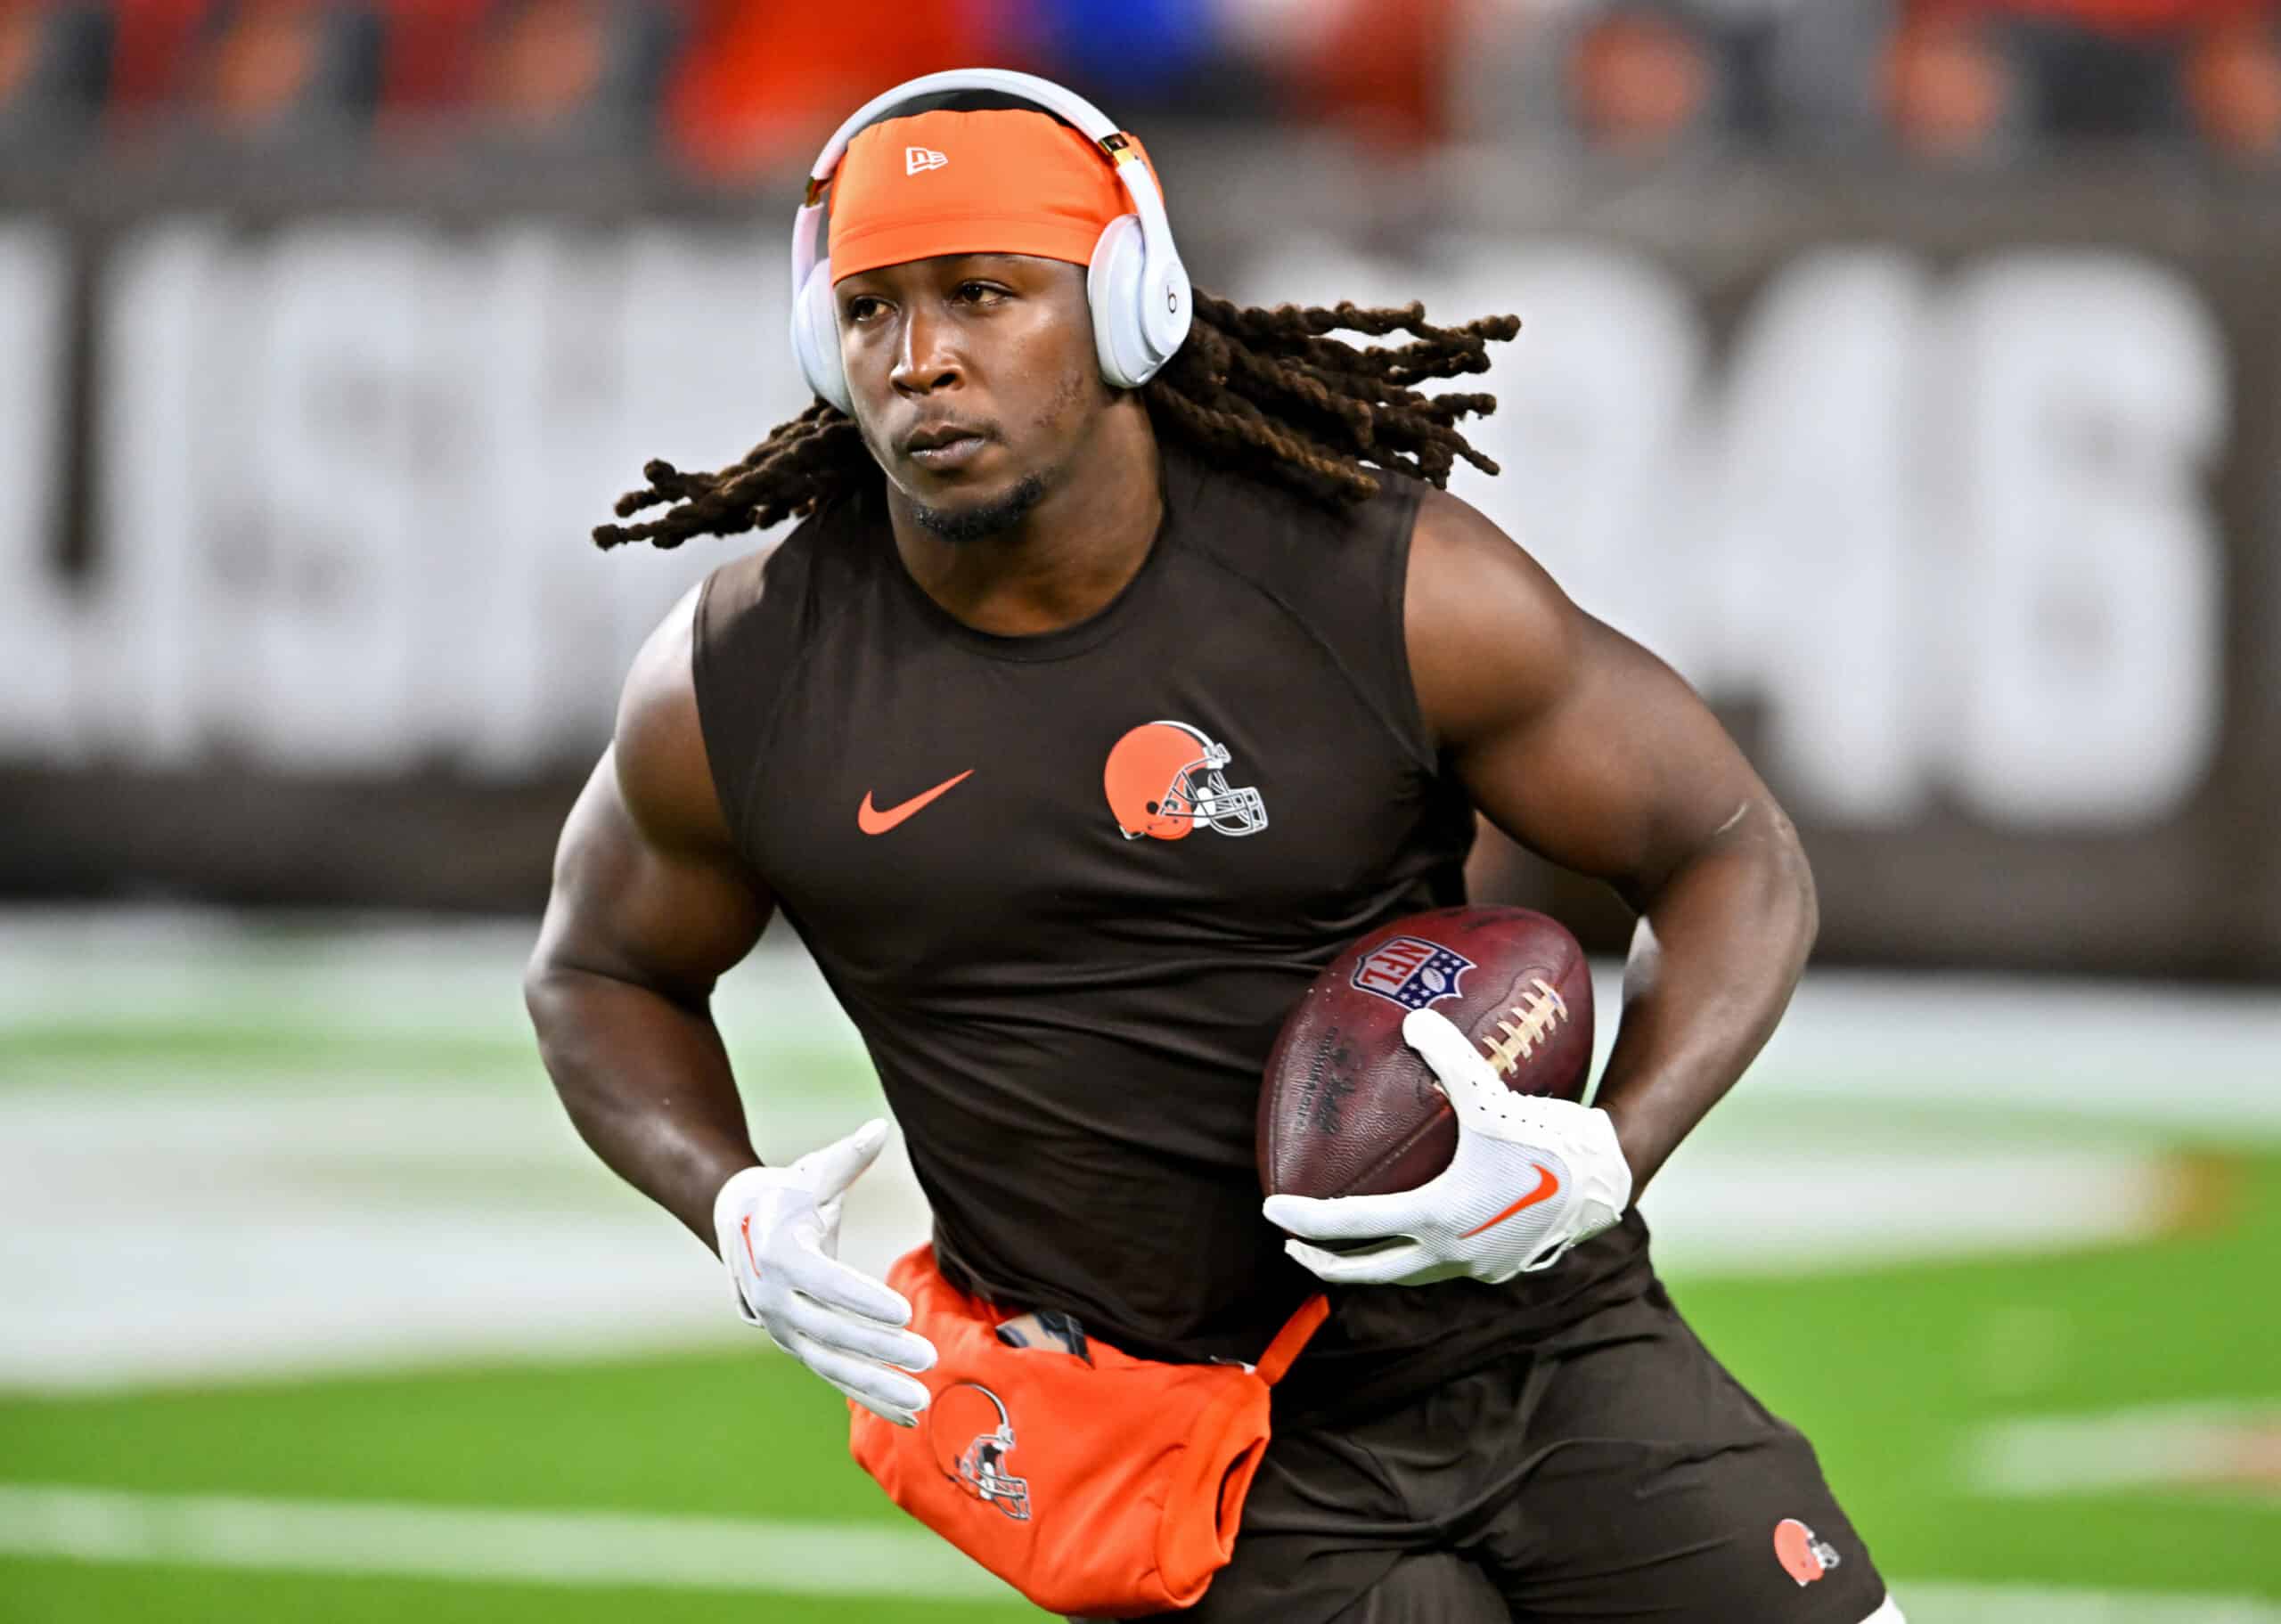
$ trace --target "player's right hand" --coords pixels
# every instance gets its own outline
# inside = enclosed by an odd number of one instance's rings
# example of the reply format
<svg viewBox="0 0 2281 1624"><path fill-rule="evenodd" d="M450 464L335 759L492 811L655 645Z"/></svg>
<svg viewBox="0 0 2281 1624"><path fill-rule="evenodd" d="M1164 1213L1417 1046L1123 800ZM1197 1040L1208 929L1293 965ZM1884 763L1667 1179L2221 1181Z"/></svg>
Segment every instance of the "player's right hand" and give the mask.
<svg viewBox="0 0 2281 1624"><path fill-rule="evenodd" d="M891 1423L911 1427L929 1397L924 1386L903 1372L928 1370L937 1359L932 1343L908 1327L912 1314L909 1302L891 1287L836 1261L842 1197L854 1180L875 1161L887 1137L887 1122L875 1119L843 1139L810 1153L788 1166L748 1168L729 1178L716 1196L713 1211L719 1252L735 1285L739 1311L746 1322L762 1326L775 1343L854 1400Z"/></svg>

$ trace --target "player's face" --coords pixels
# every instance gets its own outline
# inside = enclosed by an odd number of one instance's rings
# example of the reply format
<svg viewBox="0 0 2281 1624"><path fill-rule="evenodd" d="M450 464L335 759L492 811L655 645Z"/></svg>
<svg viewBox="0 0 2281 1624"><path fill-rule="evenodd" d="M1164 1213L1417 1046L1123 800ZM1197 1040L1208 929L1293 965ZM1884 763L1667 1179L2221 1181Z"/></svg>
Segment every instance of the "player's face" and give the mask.
<svg viewBox="0 0 2281 1624"><path fill-rule="evenodd" d="M924 524L953 541L990 534L1010 526L1061 480L1112 397L1097 368L1083 266L1017 254L937 257L860 273L836 284L843 360L856 420L872 454Z"/></svg>

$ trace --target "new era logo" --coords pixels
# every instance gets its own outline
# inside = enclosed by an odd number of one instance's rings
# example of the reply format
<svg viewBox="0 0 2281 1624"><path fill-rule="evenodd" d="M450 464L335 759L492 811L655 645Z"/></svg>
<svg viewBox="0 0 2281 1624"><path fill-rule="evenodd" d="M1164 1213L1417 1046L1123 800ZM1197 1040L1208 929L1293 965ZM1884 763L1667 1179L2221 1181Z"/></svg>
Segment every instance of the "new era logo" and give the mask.
<svg viewBox="0 0 2281 1624"><path fill-rule="evenodd" d="M906 175L913 175L944 167L948 161L946 156L938 151L919 146L907 146L905 150Z"/></svg>

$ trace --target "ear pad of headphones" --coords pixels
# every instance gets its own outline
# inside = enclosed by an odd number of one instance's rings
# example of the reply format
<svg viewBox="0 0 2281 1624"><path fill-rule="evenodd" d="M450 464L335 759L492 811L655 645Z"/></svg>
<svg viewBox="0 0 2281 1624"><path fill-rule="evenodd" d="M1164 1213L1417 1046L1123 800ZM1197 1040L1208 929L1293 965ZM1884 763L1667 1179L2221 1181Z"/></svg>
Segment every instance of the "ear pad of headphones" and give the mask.
<svg viewBox="0 0 2281 1624"><path fill-rule="evenodd" d="M1088 269L1088 291L1099 363L1105 379L1114 387L1130 388L1146 383L1169 356L1154 352L1142 329L1140 307L1145 269L1145 241L1139 216L1129 213L1110 222L1096 242Z"/></svg>
<svg viewBox="0 0 2281 1624"><path fill-rule="evenodd" d="M842 365L829 257L815 265L792 302L790 326L793 347L805 379L813 392L844 412L852 415L852 404Z"/></svg>

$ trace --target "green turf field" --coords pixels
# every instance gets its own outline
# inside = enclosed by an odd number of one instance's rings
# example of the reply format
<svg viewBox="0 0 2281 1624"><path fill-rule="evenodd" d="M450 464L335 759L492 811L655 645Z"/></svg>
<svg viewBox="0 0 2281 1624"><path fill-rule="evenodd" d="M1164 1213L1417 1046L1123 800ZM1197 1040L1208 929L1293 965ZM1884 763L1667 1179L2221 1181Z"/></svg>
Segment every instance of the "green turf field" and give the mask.
<svg viewBox="0 0 2281 1624"><path fill-rule="evenodd" d="M846 1459L837 1397L733 1327L657 1351L599 1353L548 1334L474 1356L424 1350L355 1359L357 1374L233 1374L72 1383L69 1374L0 1387L0 1620L1008 1620L1038 1616L944 1565ZM2175 1123L2154 1133L2129 1119L1848 1102L1836 1081L1816 1098L1730 1101L1701 1154L1820 1132L1879 1141L2189 1147L2190 1197L2144 1235L2040 1252L1787 1273L1674 1273L1674 1293L1705 1339L1770 1405L1803 1426L1915 1622L2104 1618L2255 1624L2281 1620L2281 1325L2269 1301L2281 1272L2281 1135ZM257 1124L311 1106L352 1114L387 1097L485 1101L502 1147L559 1131L543 1082L509 1031L457 1024L446 993L431 1022L397 1014L345 1036L290 1008L307 968L240 953L221 969L184 970L182 1008L151 992L135 1020L62 998L0 1018L0 1127L75 1084L98 1115L85 1153L100 1167L110 1109L234 1099ZM511 1185L519 1212L605 1213L634 1237L624 1268L684 1269L687 1245L559 1146L523 1162L481 1143L433 1157L372 1114L364 1160L282 1150L310 1189L262 1161L269 1212L386 1187L407 1211L464 1206L470 1230L499 1220L493 1187ZM744 1039L748 1074L798 1073L762 1135L799 1136L863 1113L864 1081L842 1046L815 1056ZM69 1242L0 1202L17 1348L37 1342L29 1313L97 1312L39 1271ZM179 1196L210 1227L231 1195L192 1183ZM101 1334L167 1339L165 1298L151 1318ZM42 1176L0 1145L0 1185ZM130 1254L104 1290L134 1298L139 1265ZM258 1225L241 1236L247 1273L265 1266ZM2003 1191L1991 1187L1980 1223L2003 1229ZM259 1018L264 975L279 990L273 1021Z"/></svg>

